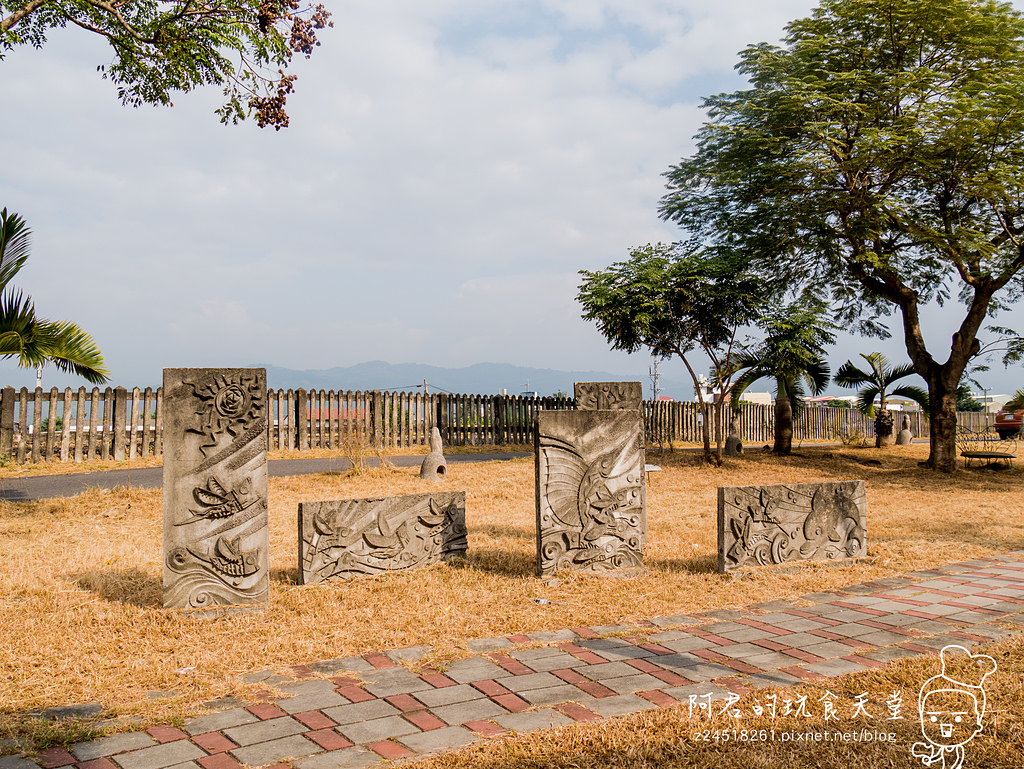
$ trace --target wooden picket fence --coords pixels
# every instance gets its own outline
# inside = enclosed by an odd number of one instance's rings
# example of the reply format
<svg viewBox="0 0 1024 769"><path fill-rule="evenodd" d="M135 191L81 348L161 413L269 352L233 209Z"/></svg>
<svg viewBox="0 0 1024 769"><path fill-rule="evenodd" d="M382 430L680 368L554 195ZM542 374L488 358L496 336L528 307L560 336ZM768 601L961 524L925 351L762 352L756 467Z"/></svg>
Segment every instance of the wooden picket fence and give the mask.
<svg viewBox="0 0 1024 769"><path fill-rule="evenodd" d="M281 450L344 449L351 440L387 449L426 445L432 428L438 426L445 446L530 444L534 418L539 410L563 410L575 407L571 398L465 394L431 394L383 391L268 390L268 447ZM0 458L20 464L43 461L88 462L163 455L162 388L100 388L15 390L9 386L0 390ZM648 446L701 441L702 417L697 403L667 401L643 403ZM811 407L804 409L794 425L795 441L835 441L873 435L872 421L853 409ZM773 441L773 406L744 405L737 419L740 436L748 446ZM959 412L958 422L978 432L991 424L992 414ZM928 436L928 422L921 413L910 412L912 433L917 437ZM897 413L896 430L900 429L903 417Z"/></svg>

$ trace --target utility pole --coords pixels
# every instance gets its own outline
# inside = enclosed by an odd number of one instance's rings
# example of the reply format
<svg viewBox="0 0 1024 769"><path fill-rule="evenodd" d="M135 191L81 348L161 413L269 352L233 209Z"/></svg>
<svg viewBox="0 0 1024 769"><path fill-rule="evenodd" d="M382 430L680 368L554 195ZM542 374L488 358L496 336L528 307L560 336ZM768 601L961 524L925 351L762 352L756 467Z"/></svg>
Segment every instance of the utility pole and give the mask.
<svg viewBox="0 0 1024 769"><path fill-rule="evenodd" d="M651 388L652 394L652 400L657 401L662 388L660 388L660 374L658 370L659 359L655 358L653 365L648 369L652 384Z"/></svg>
<svg viewBox="0 0 1024 769"><path fill-rule="evenodd" d="M423 393L425 396L429 394L428 387L428 383L426 379L424 379L423 382Z"/></svg>

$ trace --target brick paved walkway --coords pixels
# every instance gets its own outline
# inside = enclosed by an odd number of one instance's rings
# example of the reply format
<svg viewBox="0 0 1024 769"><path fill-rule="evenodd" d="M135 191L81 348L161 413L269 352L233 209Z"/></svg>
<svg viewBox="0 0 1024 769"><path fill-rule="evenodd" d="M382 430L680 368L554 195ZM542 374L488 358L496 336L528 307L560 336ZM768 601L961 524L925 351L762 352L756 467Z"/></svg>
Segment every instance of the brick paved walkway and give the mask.
<svg viewBox="0 0 1024 769"><path fill-rule="evenodd" d="M875 668L898 658L934 652L951 642L966 646L1007 637L1024 628L1024 555L1023 551L824 592L736 609L652 619L640 626L588 627L478 640L469 644L475 655L452 663L442 672L405 667L429 650L422 647L318 662L294 669L294 679L263 672L247 674L247 681L262 681L288 695L258 703L222 703L228 708L190 720L183 729L158 727L43 752L39 759L43 769L234 769L279 764L300 769L329 769L370 766L385 758L411 757L462 745L503 733L526 731L608 717L689 701L689 695L742 693L755 688L791 684ZM19 757L0 758L0 769L38 769L34 762Z"/></svg>

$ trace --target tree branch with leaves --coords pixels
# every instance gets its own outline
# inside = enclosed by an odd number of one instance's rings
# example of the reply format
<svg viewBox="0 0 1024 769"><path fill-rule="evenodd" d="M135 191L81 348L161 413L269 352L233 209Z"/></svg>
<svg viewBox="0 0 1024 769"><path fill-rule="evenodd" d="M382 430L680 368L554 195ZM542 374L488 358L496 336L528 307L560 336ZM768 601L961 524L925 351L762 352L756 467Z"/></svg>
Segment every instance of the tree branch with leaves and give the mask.
<svg viewBox="0 0 1024 769"><path fill-rule="evenodd" d="M172 106L173 92L188 92L202 85L220 85L226 99L217 112L224 123L237 123L252 116L260 127L272 126L278 130L290 124L285 105L297 76L286 72L295 54L308 58L320 43L317 32L333 25L323 4L305 5L299 0L0 0L0 57L19 44L42 48L50 30L71 25L104 37L113 49L113 62L98 66L99 72L117 86L118 96L125 105L136 107L146 104Z"/></svg>

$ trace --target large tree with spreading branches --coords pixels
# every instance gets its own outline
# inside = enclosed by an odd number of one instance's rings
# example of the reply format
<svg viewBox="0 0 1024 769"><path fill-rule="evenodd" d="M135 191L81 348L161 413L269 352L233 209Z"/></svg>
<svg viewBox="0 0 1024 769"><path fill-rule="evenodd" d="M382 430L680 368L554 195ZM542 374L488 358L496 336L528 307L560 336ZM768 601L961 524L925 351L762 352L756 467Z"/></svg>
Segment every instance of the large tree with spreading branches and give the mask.
<svg viewBox="0 0 1024 769"><path fill-rule="evenodd" d="M756 44L743 51L738 69L749 79L749 88L705 100L710 119L699 132L697 152L671 169L660 212L706 242L742 251L764 274L826 291L849 326L877 332L879 319L895 311L901 317L906 347L915 371L927 382L930 407L930 468L955 471L956 390L966 366L983 347L979 337L987 317L1024 295L1024 19L1009 4L992 0L824 0L811 17L791 22L782 45ZM933 300L961 307L955 332L942 341L926 343L921 321L921 308Z"/></svg>

